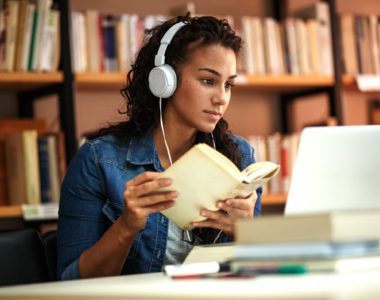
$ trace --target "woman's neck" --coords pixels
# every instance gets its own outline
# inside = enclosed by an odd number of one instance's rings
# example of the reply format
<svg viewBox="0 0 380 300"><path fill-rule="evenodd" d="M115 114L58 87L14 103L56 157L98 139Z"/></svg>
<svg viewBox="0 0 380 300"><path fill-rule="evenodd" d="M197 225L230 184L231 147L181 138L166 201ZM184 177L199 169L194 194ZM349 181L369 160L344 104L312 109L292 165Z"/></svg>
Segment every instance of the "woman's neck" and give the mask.
<svg viewBox="0 0 380 300"><path fill-rule="evenodd" d="M164 127L166 140L170 153L171 158L173 163L177 160L186 152L190 149L194 142L195 131L180 132L180 130L171 130L168 128ZM153 139L156 150L160 160L161 165L166 169L170 166L170 162L168 153L166 148L164 139L162 131L160 126L157 126L153 131Z"/></svg>

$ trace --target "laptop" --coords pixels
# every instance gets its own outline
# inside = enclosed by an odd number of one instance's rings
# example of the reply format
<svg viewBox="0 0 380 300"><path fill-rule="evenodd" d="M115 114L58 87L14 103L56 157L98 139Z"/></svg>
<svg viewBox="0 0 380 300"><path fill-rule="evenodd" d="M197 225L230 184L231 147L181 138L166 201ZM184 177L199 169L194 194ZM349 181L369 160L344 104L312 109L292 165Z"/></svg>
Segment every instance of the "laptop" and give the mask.
<svg viewBox="0 0 380 300"><path fill-rule="evenodd" d="M311 127L303 129L300 138L300 142L292 176L287 202L285 208L285 215L352 210L380 209L380 126L372 125L362 126Z"/></svg>

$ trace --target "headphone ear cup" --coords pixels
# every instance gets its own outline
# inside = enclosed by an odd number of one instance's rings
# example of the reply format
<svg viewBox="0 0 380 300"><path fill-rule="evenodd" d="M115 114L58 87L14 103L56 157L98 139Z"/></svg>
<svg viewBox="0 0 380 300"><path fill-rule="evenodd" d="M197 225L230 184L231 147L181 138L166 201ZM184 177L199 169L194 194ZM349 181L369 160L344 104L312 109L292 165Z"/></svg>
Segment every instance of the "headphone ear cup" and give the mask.
<svg viewBox="0 0 380 300"><path fill-rule="evenodd" d="M164 64L164 65L156 67L151 70L149 74L149 87L151 92L157 97L164 98L168 98L173 95L177 85L177 77L175 72L173 68L168 64Z"/></svg>

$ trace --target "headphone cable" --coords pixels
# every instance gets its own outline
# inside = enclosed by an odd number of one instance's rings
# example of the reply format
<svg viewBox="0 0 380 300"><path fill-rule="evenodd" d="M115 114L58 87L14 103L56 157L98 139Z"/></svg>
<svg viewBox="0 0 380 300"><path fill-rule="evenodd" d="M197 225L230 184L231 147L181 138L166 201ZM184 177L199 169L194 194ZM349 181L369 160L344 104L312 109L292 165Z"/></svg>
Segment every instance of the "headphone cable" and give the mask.
<svg viewBox="0 0 380 300"><path fill-rule="evenodd" d="M170 165L173 165L172 160L168 144L167 142L165 133L164 128L162 114L162 99L160 96L159 101L160 120L160 125L163 136L164 142L166 149ZM216 237L213 242L213 244L215 244L219 238L222 232L220 229ZM216 149L216 145L212 131L211 133L212 141L214 149ZM185 230L187 236L189 241L191 240L190 234L188 230Z"/></svg>

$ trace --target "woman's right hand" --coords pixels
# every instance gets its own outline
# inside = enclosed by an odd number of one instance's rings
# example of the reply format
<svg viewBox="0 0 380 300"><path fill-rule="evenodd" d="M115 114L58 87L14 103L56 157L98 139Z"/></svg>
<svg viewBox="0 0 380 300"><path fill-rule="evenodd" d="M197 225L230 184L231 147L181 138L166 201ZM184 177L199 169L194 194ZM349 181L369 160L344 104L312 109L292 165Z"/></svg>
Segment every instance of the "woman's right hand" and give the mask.
<svg viewBox="0 0 380 300"><path fill-rule="evenodd" d="M126 228L136 233L145 227L148 215L168 208L174 205L175 199L179 193L175 191L155 193L159 188L170 186L173 181L169 178L161 178L157 180L153 180L161 173L147 171L126 182L126 185L124 193L124 211L121 217Z"/></svg>

